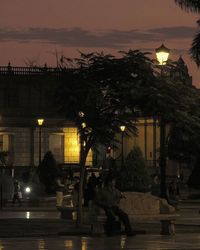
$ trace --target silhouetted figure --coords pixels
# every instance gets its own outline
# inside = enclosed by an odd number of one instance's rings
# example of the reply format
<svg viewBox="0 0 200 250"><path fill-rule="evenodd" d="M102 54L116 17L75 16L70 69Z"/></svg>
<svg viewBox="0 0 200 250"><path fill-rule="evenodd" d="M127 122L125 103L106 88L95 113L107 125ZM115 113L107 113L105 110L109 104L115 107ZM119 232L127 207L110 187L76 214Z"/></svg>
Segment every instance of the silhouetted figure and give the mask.
<svg viewBox="0 0 200 250"><path fill-rule="evenodd" d="M119 203L122 196L121 192L115 187L115 179L110 178L108 177L105 182L105 187L98 191L96 197L95 201L97 205L103 208L107 217L106 225L105 226L105 230L108 236L112 236L115 233L116 229L116 225L117 227L115 216L118 216L120 221L124 224L125 228L125 232L127 236L134 236L131 226L128 215L122 210L119 207Z"/></svg>
<svg viewBox="0 0 200 250"><path fill-rule="evenodd" d="M15 180L14 183L14 190L13 195L12 204L15 204L16 200L18 203L20 207L21 205L21 201L22 195L19 182Z"/></svg>
<svg viewBox="0 0 200 250"><path fill-rule="evenodd" d="M96 173L92 173L88 180L88 182L89 182L95 185L96 187L97 182L97 178L95 174Z"/></svg>
<svg viewBox="0 0 200 250"><path fill-rule="evenodd" d="M58 208L63 206L63 201L65 186L65 181L64 177L60 174L56 179L56 207Z"/></svg>
<svg viewBox="0 0 200 250"><path fill-rule="evenodd" d="M177 182L174 180L175 181L171 181L168 188L169 196L172 200L175 200L179 198L180 194L179 186Z"/></svg>
<svg viewBox="0 0 200 250"><path fill-rule="evenodd" d="M89 206L89 202L91 202L95 199L96 193L96 184L97 186L96 182L91 181L89 180L87 184L87 187L84 193L84 206L87 206L85 207Z"/></svg>
<svg viewBox="0 0 200 250"><path fill-rule="evenodd" d="M72 192L72 203L73 207L78 207L78 203L79 191L79 182L77 182L76 184L75 182L74 188Z"/></svg>
<svg viewBox="0 0 200 250"><path fill-rule="evenodd" d="M181 171L180 176L180 180L183 184L184 180L184 175L183 171Z"/></svg>

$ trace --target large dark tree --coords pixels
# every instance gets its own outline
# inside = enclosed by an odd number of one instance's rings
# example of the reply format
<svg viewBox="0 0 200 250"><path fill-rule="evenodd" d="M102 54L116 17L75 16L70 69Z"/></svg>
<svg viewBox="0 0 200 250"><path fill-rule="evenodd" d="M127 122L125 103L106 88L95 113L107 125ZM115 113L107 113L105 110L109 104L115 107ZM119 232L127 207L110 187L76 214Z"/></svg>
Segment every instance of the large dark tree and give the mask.
<svg viewBox="0 0 200 250"><path fill-rule="evenodd" d="M79 193L79 221L81 224L83 184L85 171L85 164L88 153L96 144L110 145L111 142L115 142L115 135L120 132L119 126L125 125L130 133L137 133L134 123L138 117L150 116L163 121L171 127L175 124L181 124L184 120L184 130L200 130L200 115L197 109L197 94L194 88L185 86L180 82L172 82L168 76L161 76L159 71L146 54L136 51L131 51L127 52L121 52L121 56L118 58L101 53L81 54L80 58L76 59L65 59L66 63L64 69L62 66L62 74L60 84L56 93L56 104L59 104L59 111L63 113L67 119L72 120L79 130L81 151L80 154L81 178ZM174 65L170 65L165 67L166 72ZM165 143L167 149L168 140Z"/></svg>
<svg viewBox="0 0 200 250"><path fill-rule="evenodd" d="M182 106L182 110L180 118L179 117L174 120L172 128L170 134L168 144L168 154L171 159L176 160L180 162L184 162L188 164L192 161L190 160L194 158L200 153L200 141L199 126L200 112L199 108L200 104L200 90L193 87L185 86L183 84L181 91L185 97L185 103L181 104Z"/></svg>
<svg viewBox="0 0 200 250"><path fill-rule="evenodd" d="M143 100L138 90L141 86L152 85L156 82L156 78L154 74L152 61L143 53L139 51L130 51L126 53L124 52L120 58L116 58L110 55L105 55L102 53L81 54L79 59L66 59L66 67L62 69L61 83L57 93L57 102L60 106L60 111L69 119L73 121L79 130L81 151L80 154L81 179L79 187L79 223L81 223L82 205L81 207L85 167L85 163L89 150L97 144L109 145L115 141L115 135L120 132L120 126L124 124L130 133L137 133L134 123L140 113L139 106Z"/></svg>

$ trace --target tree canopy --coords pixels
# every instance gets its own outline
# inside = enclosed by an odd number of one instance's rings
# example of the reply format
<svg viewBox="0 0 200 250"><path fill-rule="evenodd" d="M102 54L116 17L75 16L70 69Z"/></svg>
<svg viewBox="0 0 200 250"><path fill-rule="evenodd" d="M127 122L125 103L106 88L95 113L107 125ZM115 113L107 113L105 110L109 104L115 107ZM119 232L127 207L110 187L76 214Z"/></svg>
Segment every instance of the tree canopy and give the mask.
<svg viewBox="0 0 200 250"><path fill-rule="evenodd" d="M143 53L137 50L131 50L127 52L121 52L119 57L101 53L80 54L80 58L71 59L65 58L65 67L61 68L60 84L57 89L55 104L59 106L59 112L65 115L66 119L73 121L79 130L81 151L80 155L81 177L79 188L80 197L82 197L82 192L86 158L90 149L98 144L109 145L117 142L115 135L120 132L120 126L124 124L130 133L137 134L136 122L139 117L153 117L159 120L161 118L172 128L180 129L184 131L181 137L174 141L171 133L169 135L167 143L175 146L179 142L187 135L188 141L192 142L191 138L195 138L200 128L199 93L195 87L185 85L180 81L172 81L168 73L175 66L172 64L165 66L164 71L167 74L161 74L162 70L148 57L149 53ZM81 207L81 199L79 199L79 207ZM181 154L181 150L177 153ZM180 147L180 150L184 149Z"/></svg>
<svg viewBox="0 0 200 250"><path fill-rule="evenodd" d="M59 87L56 93L56 102L67 119L71 119L76 125L81 132L84 143L84 151L86 156L90 148L97 144L110 145L110 141L115 142L115 134L120 132L120 126L125 125L128 130L134 134L138 133L134 122L140 117L150 116L157 118L162 117L166 123L173 125L173 133L179 129L184 136L175 137L173 136L169 137L171 146L175 144L182 139L187 137L187 142L192 139L197 138L197 133L200 128L200 118L199 103L200 105L199 91L194 87L184 84L180 81L172 81L168 72L177 66L172 63L165 67L166 74L160 75L161 69L148 57L149 53L143 53L137 50L131 50L127 52L120 52L120 57L115 57L111 55L100 53L80 54L80 58L71 59L65 58L65 67L62 67L62 75ZM197 149L198 142L197 139L195 144ZM172 138L177 138L172 143Z"/></svg>
<svg viewBox="0 0 200 250"><path fill-rule="evenodd" d="M200 2L197 0L175 0L176 5L177 4L183 9L187 11L195 12L199 13L200 11Z"/></svg>
<svg viewBox="0 0 200 250"><path fill-rule="evenodd" d="M111 140L114 140L115 134L120 131L120 125L125 125L127 129L133 133L136 133L136 128L133 122L139 115L139 107L143 100L140 89L146 85L152 86L156 80L153 70L153 63L145 54L138 51L131 51L122 53L123 57L116 58L111 55L105 55L102 53L81 54L80 58L73 61L73 68L69 67L63 69L61 84L58 95L60 106L67 118L73 120L77 126L83 133L86 140L86 144L90 147L95 143L109 144Z"/></svg>

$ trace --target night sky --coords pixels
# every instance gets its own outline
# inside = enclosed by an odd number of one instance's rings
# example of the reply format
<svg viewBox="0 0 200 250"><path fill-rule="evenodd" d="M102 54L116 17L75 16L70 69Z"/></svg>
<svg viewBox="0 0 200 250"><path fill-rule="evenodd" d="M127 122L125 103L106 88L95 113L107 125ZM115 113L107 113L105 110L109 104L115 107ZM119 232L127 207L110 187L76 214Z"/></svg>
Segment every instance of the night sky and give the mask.
<svg viewBox="0 0 200 250"><path fill-rule="evenodd" d="M39 66L43 66L46 62L48 66L56 66L56 54L59 56L64 55L67 57L78 57L78 51L87 52L102 51L116 55L119 50L137 49L152 52L152 57L155 57L154 50L163 43L171 50L171 59L176 60L181 55L188 65L190 74L193 76L193 84L200 87L200 72L197 68L194 62L191 61L188 53L193 37L198 30L196 22L199 17L198 15L184 12L174 3L174 0L67 0L1 0L0 15L0 65L7 65L9 60L13 66L24 66L28 63L33 63Z"/></svg>

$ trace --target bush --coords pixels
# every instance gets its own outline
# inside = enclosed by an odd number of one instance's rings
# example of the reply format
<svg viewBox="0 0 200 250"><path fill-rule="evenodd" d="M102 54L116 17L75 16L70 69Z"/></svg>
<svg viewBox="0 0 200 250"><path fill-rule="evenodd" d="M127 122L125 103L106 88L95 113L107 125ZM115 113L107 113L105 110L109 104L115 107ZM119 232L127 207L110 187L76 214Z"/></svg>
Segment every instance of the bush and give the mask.
<svg viewBox="0 0 200 250"><path fill-rule="evenodd" d="M54 193L55 191L55 179L58 174L59 174L59 170L55 159L51 151L48 151L45 155L41 163L38 168L38 175L40 180L45 186L46 193Z"/></svg>
<svg viewBox="0 0 200 250"><path fill-rule="evenodd" d="M149 191L151 183L151 179L146 170L146 164L141 151L139 147L138 146L134 146L134 147L125 160L125 164L119 170L117 176L117 182L118 188L122 191L131 191L144 192Z"/></svg>

